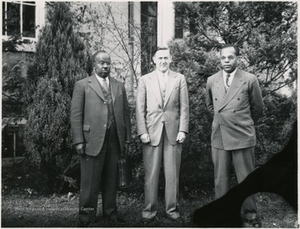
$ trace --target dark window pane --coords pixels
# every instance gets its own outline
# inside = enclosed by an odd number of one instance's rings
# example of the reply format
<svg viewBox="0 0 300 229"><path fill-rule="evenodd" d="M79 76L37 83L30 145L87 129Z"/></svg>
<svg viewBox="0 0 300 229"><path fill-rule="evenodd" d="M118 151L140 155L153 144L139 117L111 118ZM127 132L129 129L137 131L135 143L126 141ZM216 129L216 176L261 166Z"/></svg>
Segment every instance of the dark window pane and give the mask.
<svg viewBox="0 0 300 229"><path fill-rule="evenodd" d="M35 6L27 5L23 5L23 37L35 37L35 16L36 18L35 11Z"/></svg>
<svg viewBox="0 0 300 229"><path fill-rule="evenodd" d="M7 3L7 19L6 21L7 35L19 35L20 33L20 4L11 3Z"/></svg>
<svg viewBox="0 0 300 229"><path fill-rule="evenodd" d="M5 2L2 2L2 35L5 35L6 28L5 15Z"/></svg>
<svg viewBox="0 0 300 229"><path fill-rule="evenodd" d="M153 70L152 58L157 45L157 2L141 2L141 21L142 27L141 31L142 43L142 61L141 59L142 65L141 63L142 69L141 68L142 74L144 74L148 73Z"/></svg>

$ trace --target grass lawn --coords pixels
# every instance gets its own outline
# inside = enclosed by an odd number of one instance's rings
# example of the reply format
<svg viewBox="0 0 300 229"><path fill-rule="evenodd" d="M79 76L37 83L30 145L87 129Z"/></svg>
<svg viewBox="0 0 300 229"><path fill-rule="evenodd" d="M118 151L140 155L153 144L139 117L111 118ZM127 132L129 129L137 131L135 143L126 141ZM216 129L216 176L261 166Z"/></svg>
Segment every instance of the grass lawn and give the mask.
<svg viewBox="0 0 300 229"><path fill-rule="evenodd" d="M27 171L28 165L25 163L9 167L2 167L2 172L1 227L76 227L78 224L78 213L79 197L78 192L58 195L59 194L46 195L44 191L43 184L44 179L36 173ZM125 220L126 224L110 224L101 219L101 211L102 201L100 196L98 202L99 220L92 225L95 227L193 227L191 220L192 213L197 209L213 201L214 192L212 184L208 181L213 179L207 179L207 181L201 181L201 185L190 184L188 187L181 187L184 189L180 192L179 205L179 210L181 214L181 219L178 223L167 218L165 211L164 200L164 191L161 184L159 191L159 206L157 219L149 223L145 223L141 216L144 203L144 197L142 189L131 184L129 189L122 190L118 191L117 200L117 204L119 213ZM256 197L257 201L258 213L262 222L262 227L267 228L291 228L298 227L297 214L281 197L275 194L267 193L258 193ZM236 180L233 175L231 183L235 184Z"/></svg>
<svg viewBox="0 0 300 229"><path fill-rule="evenodd" d="M2 192L2 227L76 227L78 215L78 194L66 195L39 196L27 189L23 194L9 193ZM180 222L174 222L167 218L164 212L164 203L160 200L158 219L149 223L145 223L142 219L141 214L143 207L143 195L139 196L128 194L124 192L119 192L117 202L120 213L127 222L124 224L109 224L101 219L93 224L94 227L185 227L192 227L191 219L191 215L194 210L212 201L212 193L193 199L186 199L180 198L179 202L182 218ZM278 195L267 193L259 193L257 196L258 211L262 220L262 227L269 228L292 228L298 226L297 219L297 215L291 207ZM101 209L101 198L99 198L98 209Z"/></svg>

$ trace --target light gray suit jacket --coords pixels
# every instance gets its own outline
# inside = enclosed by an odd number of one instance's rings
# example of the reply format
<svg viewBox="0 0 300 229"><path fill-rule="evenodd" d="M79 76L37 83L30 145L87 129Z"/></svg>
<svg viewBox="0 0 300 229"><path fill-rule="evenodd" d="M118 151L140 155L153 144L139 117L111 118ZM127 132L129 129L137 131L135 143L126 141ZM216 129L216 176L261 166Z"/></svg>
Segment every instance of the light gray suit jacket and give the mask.
<svg viewBox="0 0 300 229"><path fill-rule="evenodd" d="M139 81L137 93L136 108L137 130L137 134L140 135L148 133L151 141L149 145L156 146L159 144L161 138L164 124L169 141L173 145L177 144L176 139L178 132L180 131L188 133L189 117L189 110L188 91L185 78L182 74L169 70L168 81L164 105L163 103L158 80L156 70L150 73L141 77Z"/></svg>
<svg viewBox="0 0 300 229"><path fill-rule="evenodd" d="M103 94L102 89L94 73L93 75L76 82L73 93L71 105L71 113L70 117L71 121L71 126L73 138L73 144L86 143L86 148L85 153L90 156L94 156L98 155L102 147L105 138L108 113L108 108L106 99ZM112 96L114 113L115 117L116 125L121 151L125 150L124 149L125 140L130 140L131 135L130 118L130 113L129 109L124 85L120 82L113 78L110 78L110 84Z"/></svg>
<svg viewBox="0 0 300 229"><path fill-rule="evenodd" d="M208 108L214 115L212 127L211 143L213 147L228 150L234 150L256 146L256 135L254 126L254 122L263 114L263 104L261 90L256 76L242 70L237 69L237 70L229 90L225 94L225 87L222 74L222 70L208 78L206 89L206 104Z"/></svg>

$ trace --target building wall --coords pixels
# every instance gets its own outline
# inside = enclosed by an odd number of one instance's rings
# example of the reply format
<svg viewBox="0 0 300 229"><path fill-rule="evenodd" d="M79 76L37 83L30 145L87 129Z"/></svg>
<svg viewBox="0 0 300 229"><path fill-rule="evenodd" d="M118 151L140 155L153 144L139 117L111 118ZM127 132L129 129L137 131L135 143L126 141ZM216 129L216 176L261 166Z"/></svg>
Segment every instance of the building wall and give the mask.
<svg viewBox="0 0 300 229"><path fill-rule="evenodd" d="M158 46L167 46L170 41L174 38L175 32L175 13L173 1L158 1L158 10L157 25L158 29L157 32L158 36L157 43Z"/></svg>
<svg viewBox="0 0 300 229"><path fill-rule="evenodd" d="M110 53L112 60L112 74L113 76L122 80L126 80L129 78L132 71L129 60L133 57L134 63L133 67L134 71L134 74L140 74L140 44L139 40L140 32L140 2L134 2L133 11L133 19L134 23L133 36L133 44L129 44L129 36L128 32L129 28L129 17L128 2L81 2L72 4L72 9L74 10L79 7L84 7L83 19L78 28L79 32L85 35L87 39L89 47L92 53L98 50L104 49Z"/></svg>

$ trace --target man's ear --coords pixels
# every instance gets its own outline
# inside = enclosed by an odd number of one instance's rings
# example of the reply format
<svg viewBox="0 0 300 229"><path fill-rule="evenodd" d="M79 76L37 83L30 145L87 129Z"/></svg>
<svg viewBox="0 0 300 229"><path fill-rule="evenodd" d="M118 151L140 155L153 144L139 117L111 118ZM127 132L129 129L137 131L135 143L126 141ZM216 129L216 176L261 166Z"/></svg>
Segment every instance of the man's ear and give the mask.
<svg viewBox="0 0 300 229"><path fill-rule="evenodd" d="M156 64L156 59L154 55L152 58L153 63Z"/></svg>

